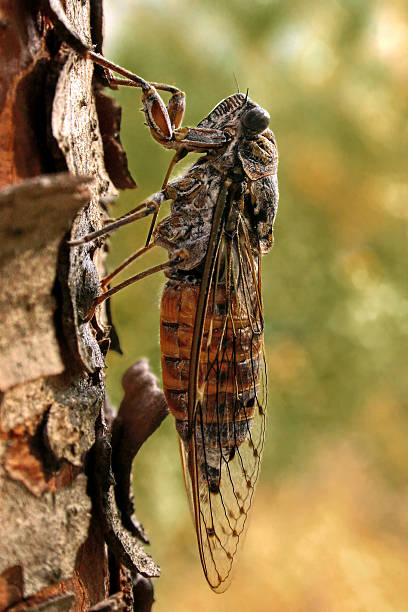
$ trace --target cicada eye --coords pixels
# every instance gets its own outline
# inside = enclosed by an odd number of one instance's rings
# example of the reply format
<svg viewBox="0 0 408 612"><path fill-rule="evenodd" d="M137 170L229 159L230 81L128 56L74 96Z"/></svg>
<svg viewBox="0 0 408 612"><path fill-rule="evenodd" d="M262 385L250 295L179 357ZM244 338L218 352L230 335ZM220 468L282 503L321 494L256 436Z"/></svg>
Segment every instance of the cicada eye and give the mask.
<svg viewBox="0 0 408 612"><path fill-rule="evenodd" d="M262 108L258 106L246 112L242 120L244 127L249 131L253 133L258 134L264 131L269 125L270 120L270 116L267 111Z"/></svg>

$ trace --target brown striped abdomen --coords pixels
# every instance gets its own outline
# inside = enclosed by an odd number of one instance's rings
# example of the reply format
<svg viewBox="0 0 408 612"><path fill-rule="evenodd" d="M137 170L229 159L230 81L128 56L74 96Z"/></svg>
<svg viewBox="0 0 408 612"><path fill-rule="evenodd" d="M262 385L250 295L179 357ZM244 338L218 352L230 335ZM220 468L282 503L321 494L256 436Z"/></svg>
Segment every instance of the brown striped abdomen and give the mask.
<svg viewBox="0 0 408 612"><path fill-rule="evenodd" d="M235 330L234 336L230 320L225 330L225 321L226 297L224 288L220 287L216 289L215 302L211 293L206 318L201 352L198 390L207 381L202 402L203 419L205 423L240 421L252 418L256 403L255 399L260 376L261 351L263 346L263 333L253 333L245 310L241 306L240 313L234 299L232 303L232 317ZM163 387L169 408L178 421L188 421L188 394L191 348L197 304L200 286L169 280L165 286L161 303L161 317L160 332ZM237 384L241 406L237 407ZM207 347L209 332L211 336L209 347Z"/></svg>

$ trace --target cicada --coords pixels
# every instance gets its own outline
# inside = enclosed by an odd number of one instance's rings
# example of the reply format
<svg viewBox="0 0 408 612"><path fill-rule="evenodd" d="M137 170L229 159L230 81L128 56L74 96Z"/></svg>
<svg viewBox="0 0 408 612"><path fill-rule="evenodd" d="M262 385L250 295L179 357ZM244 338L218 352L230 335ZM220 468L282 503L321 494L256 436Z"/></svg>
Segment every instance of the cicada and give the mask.
<svg viewBox="0 0 408 612"><path fill-rule="evenodd" d="M271 249L273 241L273 225L278 203L277 165L278 157L276 142L269 125L269 114L242 92L223 99L195 128L180 127L184 111L184 94L172 86L147 82L86 49L83 54L110 70L114 70L127 79L109 78L113 84L141 87L146 121L154 138L165 147L177 150L162 188L129 214L72 244L81 244L147 215L153 215L154 220L146 244L102 282L102 292L95 306L127 285L161 269L167 278L161 302L160 325L161 355L164 392L179 435L183 469L195 527L200 557L206 579L213 591L222 592L228 586L234 559L245 530L259 472L264 443L267 395L260 257ZM167 262L132 277L111 289L106 288L117 272L156 245L163 248L170 254ZM169 181L170 172L176 163L190 151L204 154L182 176ZM171 201L170 214L155 226L158 209L167 200ZM167 108L157 90L169 91L172 95Z"/></svg>

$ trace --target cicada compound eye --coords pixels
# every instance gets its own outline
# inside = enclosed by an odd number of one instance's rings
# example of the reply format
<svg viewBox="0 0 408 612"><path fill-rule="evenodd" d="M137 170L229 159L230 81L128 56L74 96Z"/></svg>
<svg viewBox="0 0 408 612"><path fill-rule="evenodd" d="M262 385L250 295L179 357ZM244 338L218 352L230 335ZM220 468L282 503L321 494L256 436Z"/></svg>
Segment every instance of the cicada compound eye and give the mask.
<svg viewBox="0 0 408 612"><path fill-rule="evenodd" d="M270 120L270 116L268 112L259 106L251 109L244 114L242 121L245 129L250 132L254 134L258 134L262 132L268 128Z"/></svg>

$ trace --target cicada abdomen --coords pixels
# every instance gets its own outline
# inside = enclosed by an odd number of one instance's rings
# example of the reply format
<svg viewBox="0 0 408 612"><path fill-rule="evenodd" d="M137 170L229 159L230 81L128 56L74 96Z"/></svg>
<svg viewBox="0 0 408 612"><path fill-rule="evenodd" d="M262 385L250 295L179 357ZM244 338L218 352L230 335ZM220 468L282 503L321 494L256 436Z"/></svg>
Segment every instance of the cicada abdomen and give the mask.
<svg viewBox="0 0 408 612"><path fill-rule="evenodd" d="M203 398L202 413L196 415L198 423L203 422L205 426L218 423L221 416L226 424L232 421L245 423L252 418L254 403L260 375L259 364L263 343L263 330L254 331L247 317L242 317L235 301L231 303L232 310L230 324L226 323L225 310L227 302L224 288L217 288L214 298L210 295L210 303L206 318L201 350L198 389L202 388L205 381L206 394ZM178 281L170 280L165 286L161 302L161 345L163 385L170 410L177 421L177 428L182 438L188 419L188 392L192 338L194 329L199 286ZM242 407L236 405L236 379L240 381ZM234 446L234 439L226 439L229 445Z"/></svg>
<svg viewBox="0 0 408 612"><path fill-rule="evenodd" d="M237 274L230 265L225 282L214 282L209 292L202 333L194 414L189 414L189 392L193 335L197 325L197 308L200 286L189 281L174 279L169 280L164 289L161 305L161 342L163 387L169 407L176 420L176 427L180 437L187 486L190 491L201 559L207 580L214 590L221 592L228 587L233 560L245 527L258 475L264 439L266 392L262 318L260 298L247 261L241 261ZM238 236L231 250L238 253ZM247 255L244 244L242 251Z"/></svg>

